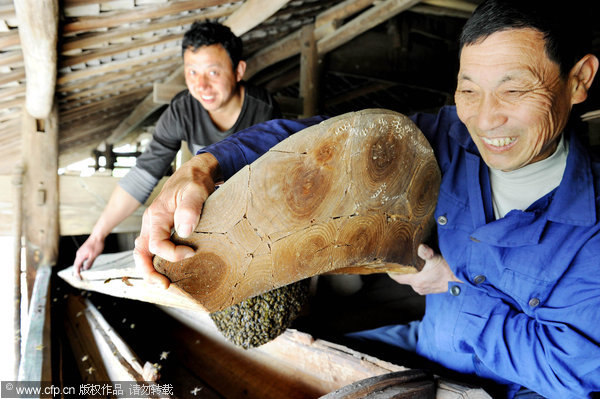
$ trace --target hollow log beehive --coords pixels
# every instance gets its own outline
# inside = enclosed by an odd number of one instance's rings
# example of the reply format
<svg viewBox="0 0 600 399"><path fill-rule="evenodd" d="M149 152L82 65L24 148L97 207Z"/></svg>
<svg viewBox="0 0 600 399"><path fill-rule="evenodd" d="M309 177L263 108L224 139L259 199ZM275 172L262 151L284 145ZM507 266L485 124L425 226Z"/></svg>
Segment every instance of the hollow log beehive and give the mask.
<svg viewBox="0 0 600 399"><path fill-rule="evenodd" d="M311 276L327 273L415 272L421 264L415 250L430 232L440 179L440 173L431 148L419 129L406 116L387 110L371 109L332 118L295 134L278 144L253 163L240 170L209 197L205 204L200 223L189 238L172 237L175 242L193 247L197 255L175 264L155 256L154 267L210 312L220 310L256 295Z"/></svg>

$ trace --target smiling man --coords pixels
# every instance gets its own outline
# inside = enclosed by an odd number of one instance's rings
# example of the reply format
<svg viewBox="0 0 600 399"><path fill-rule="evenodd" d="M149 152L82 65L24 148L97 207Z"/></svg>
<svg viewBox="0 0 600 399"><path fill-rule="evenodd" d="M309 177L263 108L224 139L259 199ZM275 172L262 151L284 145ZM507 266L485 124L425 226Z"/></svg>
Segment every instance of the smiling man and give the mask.
<svg viewBox="0 0 600 399"><path fill-rule="evenodd" d="M158 182L167 172L183 140L194 155L202 147L219 141L238 131L258 123L280 116L279 109L273 98L264 90L242 81L247 64L242 59L242 41L227 27L217 23L205 22L195 22L184 35L182 46L185 78L187 89L175 96L157 123L153 138L145 152L136 160L136 165L120 182L113 192L107 205L88 238L77 252L73 267L78 275L81 270L91 267L96 257L103 251L105 239L112 230L145 202Z"/></svg>
<svg viewBox="0 0 600 399"><path fill-rule="evenodd" d="M600 390L600 168L581 143L571 109L586 99L599 66L598 58L588 52L585 20L586 12L577 1L519 0L485 0L467 21L461 36L460 65L454 106L443 107L437 115L417 114L412 117L432 145L443 176L436 209L439 254L422 244L417 251L426 264L420 273L390 276L397 282L410 285L419 293L427 296L425 317L408 325L393 325L350 335L358 341L383 343L413 351L434 364L464 375L482 377L501 385L508 397L595 398ZM244 165L229 154L236 150L249 163L274 143L263 139L266 134L280 140L302 127L295 121L273 121L252 127L205 149L169 180L158 201L147 210L135 250L136 264L149 280L168 287L169 281L152 268L152 252L173 262L194 252L188 248L174 246L168 238L172 226L185 237L197 223L203 201L211 191L215 175L230 176Z"/></svg>

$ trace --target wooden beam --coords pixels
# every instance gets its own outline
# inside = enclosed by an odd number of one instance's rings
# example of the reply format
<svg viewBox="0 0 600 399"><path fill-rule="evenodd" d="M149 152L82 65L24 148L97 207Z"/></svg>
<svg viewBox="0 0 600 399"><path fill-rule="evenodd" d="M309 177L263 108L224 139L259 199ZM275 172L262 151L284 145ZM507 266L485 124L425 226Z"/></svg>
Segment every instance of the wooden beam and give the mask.
<svg viewBox="0 0 600 399"><path fill-rule="evenodd" d="M28 113L37 119L46 119L50 113L54 100L55 87L56 81L58 30L58 11L59 7L58 0L16 0L14 4L19 27L19 33L27 80L26 106Z"/></svg>
<svg viewBox="0 0 600 399"><path fill-rule="evenodd" d="M422 3L429 5L435 6L439 7L467 13L472 13L478 5L471 2L462 0L422 0Z"/></svg>
<svg viewBox="0 0 600 399"><path fill-rule="evenodd" d="M58 275L74 287L103 293L113 296L132 299L174 307L202 311L200 306L174 285L167 290L153 286L145 282L133 262L133 251L125 251L114 254L102 254L96 260L93 268L81 272L81 280L74 275L72 266L59 271Z"/></svg>
<svg viewBox="0 0 600 399"><path fill-rule="evenodd" d="M149 93L128 117L119 124L119 125L106 140L107 143L116 143L124 137L126 136L138 126L150 115L160 108L163 104L156 104L153 99L153 93ZM183 70L183 66L180 67L168 76L164 83L173 84L180 84L184 81Z"/></svg>
<svg viewBox="0 0 600 399"><path fill-rule="evenodd" d="M325 54L342 45L368 30L419 3L420 0L386 0L369 9L339 28L334 32L326 36L319 40L317 46L319 54Z"/></svg>
<svg viewBox="0 0 600 399"><path fill-rule="evenodd" d="M249 79L261 70L280 61L298 54L300 50L300 39L301 33L299 29L279 41L270 45L254 54L252 57L247 60L247 66L244 78Z"/></svg>
<svg viewBox="0 0 600 399"><path fill-rule="evenodd" d="M310 24L303 27L301 31L301 47L300 76L300 96L303 100L303 110L302 117L309 117L315 115L318 109L319 77L319 58L317 52L316 43L314 33L314 25Z"/></svg>
<svg viewBox="0 0 600 399"><path fill-rule="evenodd" d="M229 27L235 35L240 36L257 26L270 17L289 2L291 0L245 0L241 7L235 11L232 15L228 17L224 24Z"/></svg>
<svg viewBox="0 0 600 399"><path fill-rule="evenodd" d="M341 24L344 19L372 5L376 0L346 0L330 8L318 15L315 20L315 37L319 39L336 30Z"/></svg>
<svg viewBox="0 0 600 399"><path fill-rule="evenodd" d="M322 57L327 53L344 44L366 31L418 3L420 0L386 0L370 8L344 25L327 31L330 32L323 37L317 36L317 54ZM285 59L299 54L301 46L300 30L297 30L275 43L259 51L247 60L248 65L246 71L245 78L249 79L257 73L265 68ZM356 2L349 0L343 3L346 7L342 7L334 13L326 12L317 16L317 21L322 14L321 25L328 21L347 16L368 6L370 2L366 1ZM325 31L321 29L316 32L316 35L323 35Z"/></svg>

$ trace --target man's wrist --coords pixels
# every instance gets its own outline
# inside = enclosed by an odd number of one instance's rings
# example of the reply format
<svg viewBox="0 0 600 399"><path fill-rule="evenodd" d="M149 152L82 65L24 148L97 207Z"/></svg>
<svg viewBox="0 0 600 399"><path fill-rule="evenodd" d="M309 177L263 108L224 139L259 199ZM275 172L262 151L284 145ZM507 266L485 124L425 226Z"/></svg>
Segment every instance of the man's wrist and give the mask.
<svg viewBox="0 0 600 399"><path fill-rule="evenodd" d="M191 160L193 163L194 167L200 169L201 172L208 174L212 179L214 183L219 180L221 175L218 161L215 156L210 153L206 152L193 156Z"/></svg>

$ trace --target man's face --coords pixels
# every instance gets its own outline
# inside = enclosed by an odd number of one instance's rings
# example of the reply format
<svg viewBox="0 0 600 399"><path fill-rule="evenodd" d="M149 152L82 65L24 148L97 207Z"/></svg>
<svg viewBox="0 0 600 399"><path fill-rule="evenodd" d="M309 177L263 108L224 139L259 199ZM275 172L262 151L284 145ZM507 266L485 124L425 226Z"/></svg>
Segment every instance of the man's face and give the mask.
<svg viewBox="0 0 600 399"><path fill-rule="evenodd" d="M195 50L187 49L184 53L184 68L186 84L192 96L198 100L209 113L221 110L226 109L230 101L238 92L238 82L242 79L243 71L239 74L240 68L233 69L231 60L226 50L221 45L217 44L216 45L204 46Z"/></svg>
<svg viewBox="0 0 600 399"><path fill-rule="evenodd" d="M532 29L515 29L492 34L482 42L464 47L461 54L457 89L455 95L458 116L467 127L484 160L489 167L505 171L511 171L548 157L556 148L558 138L567 121L571 108L571 98L566 80L560 78L559 66L547 57L542 33Z"/></svg>

